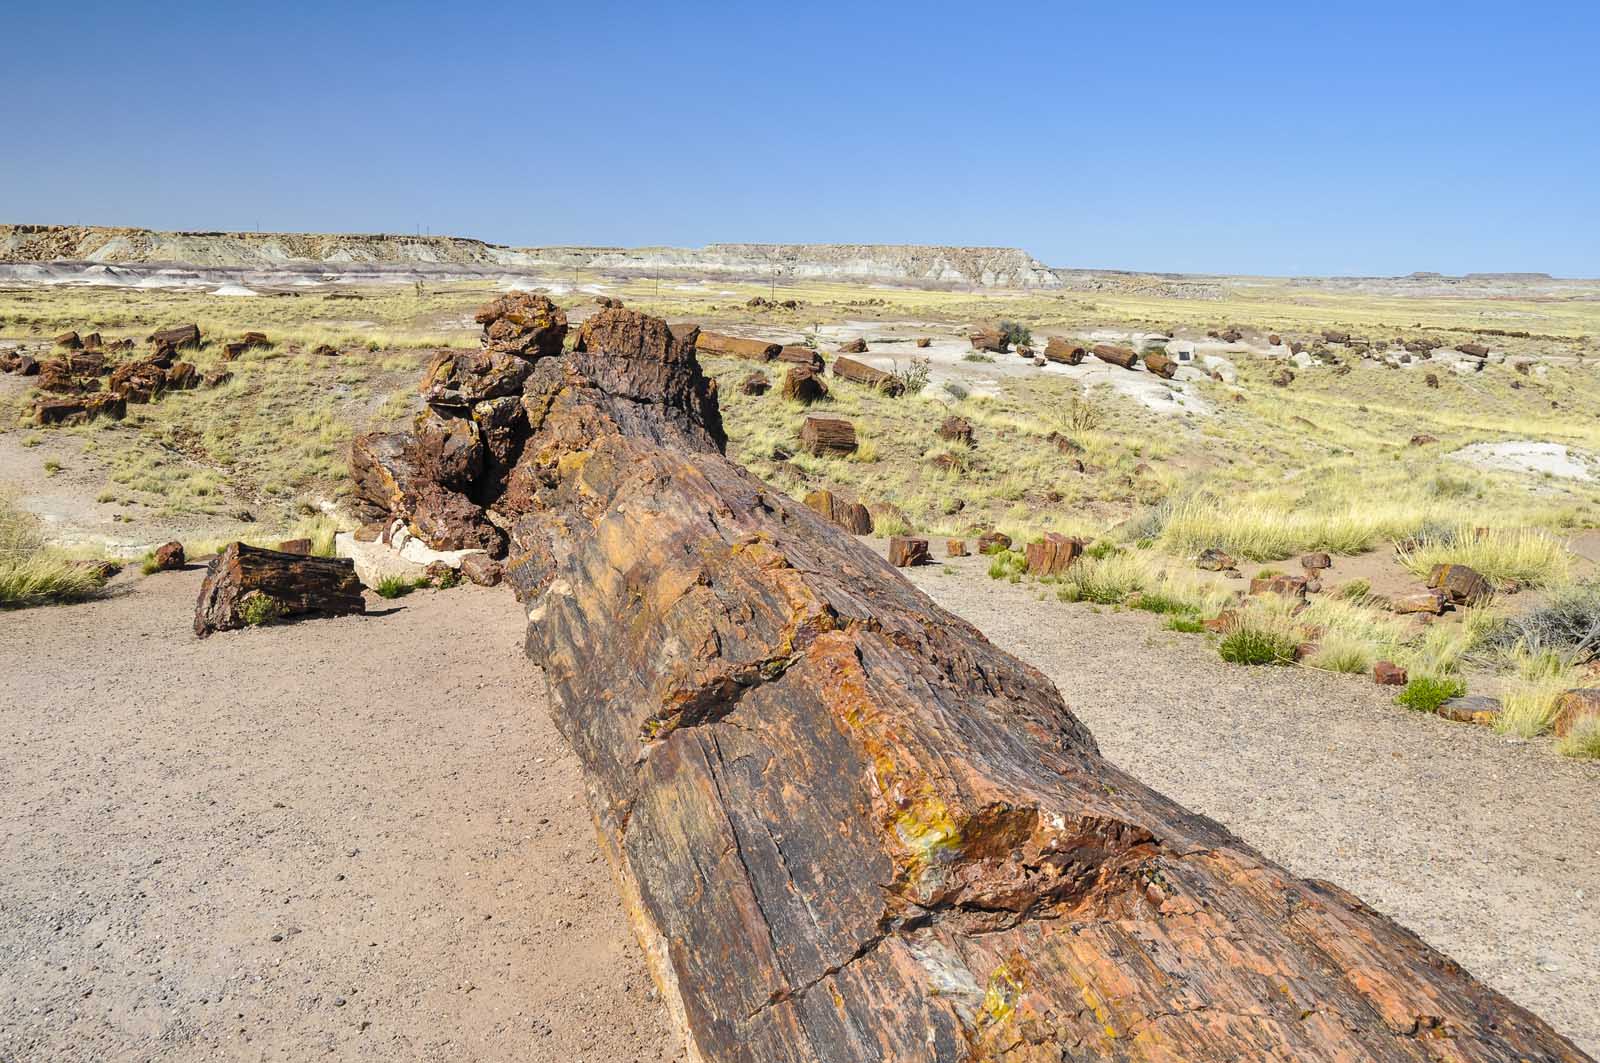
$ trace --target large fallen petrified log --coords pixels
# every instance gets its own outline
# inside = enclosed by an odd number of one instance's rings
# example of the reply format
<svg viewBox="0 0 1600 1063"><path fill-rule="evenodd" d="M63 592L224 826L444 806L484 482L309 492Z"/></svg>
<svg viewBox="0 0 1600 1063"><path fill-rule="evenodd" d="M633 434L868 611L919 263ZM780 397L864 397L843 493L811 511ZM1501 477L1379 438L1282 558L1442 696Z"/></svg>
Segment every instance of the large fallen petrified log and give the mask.
<svg viewBox="0 0 1600 1063"><path fill-rule="evenodd" d="M530 431L510 480L528 485L516 503L506 578L529 608L528 651L546 670L555 720L583 763L592 810L652 967L700 1060L710 1063L1133 1060L1343 1060L1577 1061L1586 1058L1547 1026L1339 888L1289 875L1212 821L1187 811L1101 759L1095 741L1040 672L993 647L975 628L934 604L863 544L727 460L713 391L689 351L641 327L615 332L654 338L617 349L602 341L538 361L523 387Z"/></svg>
<svg viewBox="0 0 1600 1063"><path fill-rule="evenodd" d="M308 556L259 548L236 542L229 545L210 563L197 600L194 624L196 636L205 637L217 631L240 628L266 622L308 616L331 616L365 612L362 586L349 559Z"/></svg>

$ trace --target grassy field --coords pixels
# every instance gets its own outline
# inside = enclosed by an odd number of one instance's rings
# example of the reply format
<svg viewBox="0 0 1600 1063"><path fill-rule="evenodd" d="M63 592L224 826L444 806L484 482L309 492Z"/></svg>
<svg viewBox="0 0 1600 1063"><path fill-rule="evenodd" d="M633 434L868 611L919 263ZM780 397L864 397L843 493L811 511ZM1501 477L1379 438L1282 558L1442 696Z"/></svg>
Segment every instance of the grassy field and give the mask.
<svg viewBox="0 0 1600 1063"><path fill-rule="evenodd" d="M733 457L797 497L820 487L871 506L879 532L968 537L995 527L1022 543L1048 530L1086 536L1100 545L1065 578L1039 587L1064 602L1116 607L1131 600L1187 632L1235 604L1237 585L1193 571L1190 558L1207 547L1227 550L1251 575L1310 550L1382 560L1393 577L1415 581L1440 560L1471 564L1491 579L1559 595L1588 574L1563 545L1571 532L1600 526L1600 484L1487 470L1446 457L1466 444L1533 439L1600 454L1600 391L1594 387L1600 302L1576 298L1416 298L1323 290L1282 281L1211 286L1202 297L1176 296L1154 279L1091 292L967 293L828 284L770 286L713 281L686 292L678 284L577 275L554 296L578 315L591 309L596 286L641 310L712 327L798 336L847 321L958 336L975 324L1014 319L1042 337L1095 330L1258 329L1306 336L1334 326L1376 339L1425 334L1448 345L1496 328L1534 333L1493 345L1546 363L1538 374L1520 374L1507 362L1467 376L1425 366L1396 371L1372 360L1298 369L1288 388L1270 382L1278 363L1239 352L1237 381L1194 384L1214 413L1158 413L1117 392L1052 373L1005 375L991 395L932 387L897 398L829 376L830 397L813 408L739 391L752 363L709 357L705 369L717 378ZM203 371L222 366L221 343L258 328L273 342L226 365L234 379L219 388L171 394L116 421L62 430L104 469L99 504L204 520L212 538L310 527L323 547L338 519L325 514L346 495L346 445L354 433L403 423L417 407L416 380L432 346L476 343L472 312L493 293L482 283L328 290L240 299L162 290L56 288L0 291L0 338L37 344L66 329L141 340L155 328L195 321L208 340L190 359ZM1482 652L1487 634L1510 607L1502 602L1427 628L1383 610L1359 579L1347 579L1298 616L1270 601L1252 603L1218 639L1221 654L1245 664L1284 661L1351 673L1394 659L1421 681L1406 703L1428 706L1469 671L1496 675L1507 692L1503 729L1521 736L1545 731L1558 684L1579 681L1573 654L1503 646L1493 661ZM814 411L853 419L862 445L850 458L813 458L795 447L803 418ZM42 431L22 424L28 396L14 388L0 410L0 429L37 439ZM952 413L974 426L974 447L942 441L935 430ZM1020 555L996 557L992 575L1021 581ZM797 309L747 307L754 295L801 300ZM308 353L324 342L340 349L337 358Z"/></svg>

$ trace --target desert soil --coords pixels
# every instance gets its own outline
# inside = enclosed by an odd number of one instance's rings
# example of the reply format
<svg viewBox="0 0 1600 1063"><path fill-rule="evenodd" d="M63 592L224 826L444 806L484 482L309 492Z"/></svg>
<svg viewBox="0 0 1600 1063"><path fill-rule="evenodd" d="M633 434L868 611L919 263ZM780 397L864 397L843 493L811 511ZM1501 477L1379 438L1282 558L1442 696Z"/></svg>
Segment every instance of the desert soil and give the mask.
<svg viewBox="0 0 1600 1063"><path fill-rule="evenodd" d="M507 594L468 588L371 603L379 615L230 633L197 643L187 627L200 573L194 569L129 581L118 596L85 605L0 614L0 727L0 1060L386 1059L660 1060L680 1058L591 836L576 765L547 721L541 677L520 654L522 619ZM1298 670L1225 666L1203 638L1166 632L1151 615L1037 600L1037 590L988 580L982 558L912 570L913 581L1048 674L1094 731L1108 757L1191 807L1220 819L1274 860L1352 889L1594 1052L1600 1051L1600 845L1593 828L1600 768L1563 761L1545 747L1401 711L1369 681Z"/></svg>
<svg viewBox="0 0 1600 1063"><path fill-rule="evenodd" d="M189 629L201 570L139 578L123 594L89 604L0 614L0 1059L7 1063L226 1060L668 1061L679 1054L593 838L576 762L548 721L543 680L521 654L522 617L507 593L466 588L370 602L376 615L221 634L199 643Z"/></svg>
<svg viewBox="0 0 1600 1063"><path fill-rule="evenodd" d="M1301 669L1226 665L1205 638L1164 630L1160 616L1039 598L1040 587L990 580L985 557L908 570L914 584L979 627L996 644L1040 668L1057 685L1070 708L1091 728L1107 758L1188 807L1212 817L1296 874L1333 881L1448 954L1483 980L1540 1015L1590 1053L1600 1055L1600 767L1560 758L1545 741L1531 743L1400 709L1368 676L1354 677Z"/></svg>

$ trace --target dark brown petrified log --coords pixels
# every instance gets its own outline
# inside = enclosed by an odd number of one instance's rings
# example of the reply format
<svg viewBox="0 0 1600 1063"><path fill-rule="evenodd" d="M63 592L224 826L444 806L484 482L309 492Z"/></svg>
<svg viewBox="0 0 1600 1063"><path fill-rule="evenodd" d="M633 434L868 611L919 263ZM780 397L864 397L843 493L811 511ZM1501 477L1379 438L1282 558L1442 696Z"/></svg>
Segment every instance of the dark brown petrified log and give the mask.
<svg viewBox="0 0 1600 1063"><path fill-rule="evenodd" d="M826 454L847 455L857 450L858 444L853 423L845 419L819 416L808 416L802 425L799 440L801 449L818 456Z"/></svg>
<svg viewBox="0 0 1600 1063"><path fill-rule="evenodd" d="M593 815L657 979L703 1063L880 1063L1073 1060L1578 1061L1586 1057L1540 1021L1335 885L1293 877L1212 821L1187 811L1110 764L1046 678L928 599L863 543L727 460L713 392L690 353L667 343L618 352L588 349L541 359L523 387L530 431L510 480L521 485L505 578L529 608L528 653L545 668L555 720L583 763Z"/></svg>
<svg viewBox="0 0 1600 1063"><path fill-rule="evenodd" d="M835 376L874 388L892 397L899 396L904 390L902 382L892 374L845 356L841 355L835 358L832 369Z"/></svg>
<svg viewBox="0 0 1600 1063"><path fill-rule="evenodd" d="M1092 347L1091 352L1097 359L1130 370L1137 362L1137 353L1130 348L1106 344L1097 344Z"/></svg>
<svg viewBox="0 0 1600 1063"><path fill-rule="evenodd" d="M194 626L197 636L204 637L217 631L240 628L262 622L313 615L330 616L364 612L362 586L349 559L316 557L253 547L237 542L228 545L210 564L197 601Z"/></svg>

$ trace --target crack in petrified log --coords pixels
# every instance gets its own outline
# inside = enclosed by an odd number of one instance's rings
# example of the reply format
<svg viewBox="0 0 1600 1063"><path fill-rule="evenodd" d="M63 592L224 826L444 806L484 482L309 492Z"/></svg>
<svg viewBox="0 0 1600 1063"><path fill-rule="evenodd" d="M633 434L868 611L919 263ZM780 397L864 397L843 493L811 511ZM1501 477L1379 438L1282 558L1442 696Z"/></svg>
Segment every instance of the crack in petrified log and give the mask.
<svg viewBox="0 0 1600 1063"><path fill-rule="evenodd" d="M641 315L612 308L586 321L574 352L522 347L533 365L521 382L526 424L501 494L472 485L509 534L507 580L529 607L528 653L545 667L555 720L581 760L599 833L657 977L700 1060L760 1063L942 1060L1355 1060L1574 1061L1586 1058L1539 1020L1335 886L1294 878L1206 818L1192 814L1110 765L1046 678L925 597L860 542L729 462L713 387L694 360L693 340ZM486 336L517 335L485 310Z"/></svg>

